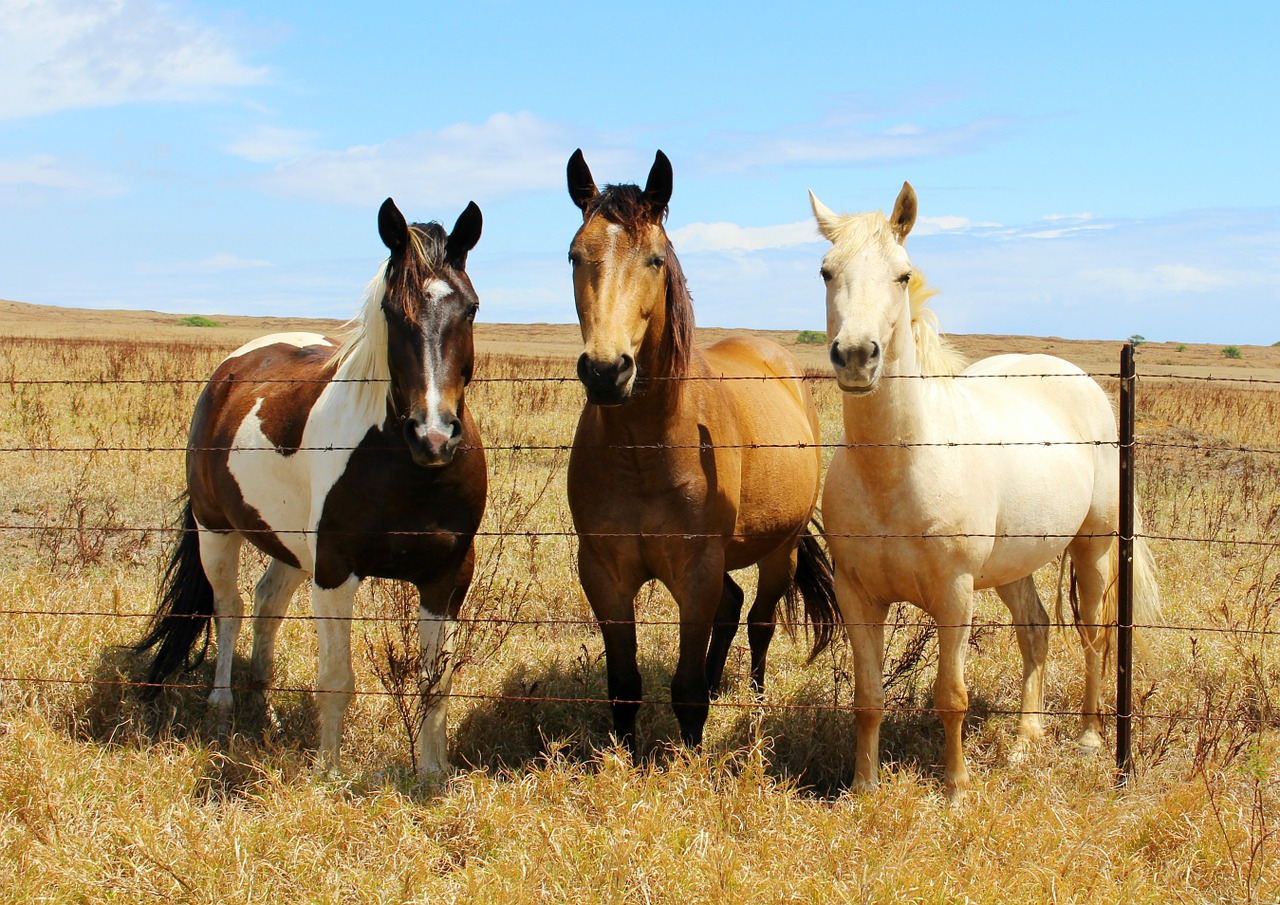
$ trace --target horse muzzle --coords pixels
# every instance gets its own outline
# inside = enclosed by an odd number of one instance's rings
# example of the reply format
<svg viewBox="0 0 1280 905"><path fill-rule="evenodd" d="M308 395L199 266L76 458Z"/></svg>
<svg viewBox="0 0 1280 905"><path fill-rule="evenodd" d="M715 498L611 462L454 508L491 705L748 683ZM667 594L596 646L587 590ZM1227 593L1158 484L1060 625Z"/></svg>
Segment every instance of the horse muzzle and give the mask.
<svg viewBox="0 0 1280 905"><path fill-rule="evenodd" d="M636 374L635 360L631 355L624 353L612 362L600 363L583 353L578 360L577 373L586 390L588 402L595 405L608 406L622 405L632 397Z"/></svg>
<svg viewBox="0 0 1280 905"><path fill-rule="evenodd" d="M449 465L452 461L462 437L462 422L456 415L437 419L432 424L420 416L412 416L405 422L404 431L405 439L414 463L423 468L439 468Z"/></svg>
<svg viewBox="0 0 1280 905"><path fill-rule="evenodd" d="M878 342L871 340L860 343L843 343L838 336L831 344L829 352L830 358L838 385L842 391L854 395L862 395L872 392L878 387L884 361L881 347Z"/></svg>

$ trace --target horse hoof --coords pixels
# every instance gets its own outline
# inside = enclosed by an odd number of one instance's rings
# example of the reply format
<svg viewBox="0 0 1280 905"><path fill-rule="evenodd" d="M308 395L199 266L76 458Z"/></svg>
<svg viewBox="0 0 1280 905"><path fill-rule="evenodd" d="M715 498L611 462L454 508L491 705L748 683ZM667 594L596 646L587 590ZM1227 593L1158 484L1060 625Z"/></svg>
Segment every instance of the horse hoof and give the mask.
<svg viewBox="0 0 1280 905"><path fill-rule="evenodd" d="M1081 756L1091 757L1100 754L1103 749L1103 741L1099 733L1094 730L1087 730L1079 736L1076 743L1078 751Z"/></svg>

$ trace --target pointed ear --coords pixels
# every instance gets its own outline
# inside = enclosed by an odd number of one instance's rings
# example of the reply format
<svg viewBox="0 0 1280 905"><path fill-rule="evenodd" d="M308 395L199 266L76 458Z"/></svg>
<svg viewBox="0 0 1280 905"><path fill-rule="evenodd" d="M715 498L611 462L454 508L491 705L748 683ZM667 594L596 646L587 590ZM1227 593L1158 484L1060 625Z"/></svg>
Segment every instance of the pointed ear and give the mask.
<svg viewBox="0 0 1280 905"><path fill-rule="evenodd" d="M482 228L482 215L479 207L472 200L460 215L446 241L445 254L446 261L457 270L464 270L468 252L476 245L480 237Z"/></svg>
<svg viewBox="0 0 1280 905"><path fill-rule="evenodd" d="M812 210L820 233L829 241L835 242L833 236L840 219L838 215L819 200L812 190L809 190L809 198Z"/></svg>
<svg viewBox="0 0 1280 905"><path fill-rule="evenodd" d="M658 149L646 183L644 194L644 200L656 217L661 217L668 205L673 189L673 173L670 161L662 151Z"/></svg>
<svg viewBox="0 0 1280 905"><path fill-rule="evenodd" d="M585 213L588 206L598 193L597 187L581 150L577 149L571 156L567 165L567 179L569 195L576 205Z"/></svg>
<svg viewBox="0 0 1280 905"><path fill-rule="evenodd" d="M378 225L380 237L388 249L395 255L402 254L408 242L408 228L406 220L395 204L392 198L388 197L381 206L378 216Z"/></svg>
<svg viewBox="0 0 1280 905"><path fill-rule="evenodd" d="M915 223L917 215L917 197L913 188L909 182L905 182L896 200L890 220L890 225L899 243L903 243Z"/></svg>

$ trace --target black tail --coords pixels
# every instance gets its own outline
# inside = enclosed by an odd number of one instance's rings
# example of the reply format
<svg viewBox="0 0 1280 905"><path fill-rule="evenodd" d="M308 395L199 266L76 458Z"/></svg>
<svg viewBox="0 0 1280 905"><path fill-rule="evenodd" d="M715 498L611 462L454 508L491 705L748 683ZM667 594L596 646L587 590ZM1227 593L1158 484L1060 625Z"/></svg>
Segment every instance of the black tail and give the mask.
<svg viewBox="0 0 1280 905"><path fill-rule="evenodd" d="M146 635L134 646L134 652L141 653L157 647L143 696L146 700L155 698L166 679L178 671L193 669L202 662L210 644L210 629L214 608L213 590L205 574L200 557L198 533L189 498L183 509L181 535L173 551L163 580L158 609L151 619ZM192 652L202 634L204 644L193 658Z"/></svg>
<svg viewBox="0 0 1280 905"><path fill-rule="evenodd" d="M812 632L813 644L809 658L811 664L834 640L836 630L842 623L835 597L832 565L819 537L822 527L816 515L798 545L797 568L793 584L786 594L787 612L793 612L797 594L803 602L806 620Z"/></svg>

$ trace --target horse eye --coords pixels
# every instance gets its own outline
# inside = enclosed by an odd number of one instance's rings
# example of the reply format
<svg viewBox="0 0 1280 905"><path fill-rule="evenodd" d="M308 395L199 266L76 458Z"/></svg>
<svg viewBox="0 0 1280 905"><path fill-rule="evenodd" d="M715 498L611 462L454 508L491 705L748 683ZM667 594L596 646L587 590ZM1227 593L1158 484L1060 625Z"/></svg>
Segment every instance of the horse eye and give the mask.
<svg viewBox="0 0 1280 905"><path fill-rule="evenodd" d="M655 269L661 268L665 262L665 257L662 255L653 255L648 260L647 265Z"/></svg>
<svg viewBox="0 0 1280 905"><path fill-rule="evenodd" d="M468 308L466 313L467 319L473 321L477 314L479 306L479 302L473 302Z"/></svg>
<svg viewBox="0 0 1280 905"><path fill-rule="evenodd" d="M913 273L911 271L907 271L895 281L902 284L908 284Z"/></svg>
<svg viewBox="0 0 1280 905"><path fill-rule="evenodd" d="M570 251L568 257L569 263L575 267L581 264L581 256L575 251Z"/></svg>
<svg viewBox="0 0 1280 905"><path fill-rule="evenodd" d="M832 274L830 270L823 266L820 270L820 274L824 282L830 282L832 278Z"/></svg>

